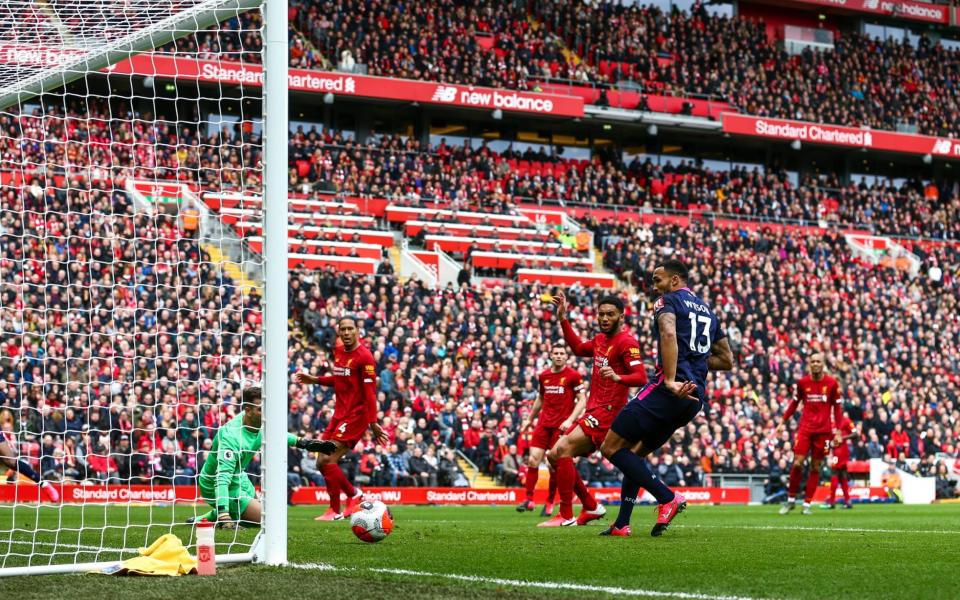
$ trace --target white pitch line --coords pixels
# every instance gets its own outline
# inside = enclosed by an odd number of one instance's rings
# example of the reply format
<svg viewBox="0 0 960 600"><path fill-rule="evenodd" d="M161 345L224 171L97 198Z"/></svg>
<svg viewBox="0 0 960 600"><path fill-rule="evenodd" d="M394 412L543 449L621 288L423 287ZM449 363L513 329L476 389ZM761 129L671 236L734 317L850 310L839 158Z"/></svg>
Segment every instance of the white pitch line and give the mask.
<svg viewBox="0 0 960 600"><path fill-rule="evenodd" d="M298 563L296 564L292 563L286 566L294 568L306 570L334 571L341 570L351 570L353 569L339 568L333 565L326 563Z"/></svg>
<svg viewBox="0 0 960 600"><path fill-rule="evenodd" d="M677 525L676 528L687 529L725 529L748 530L774 530L824 532L856 533L909 534L927 534L960 535L960 530L927 530L872 528L813 527L800 526L752 525Z"/></svg>
<svg viewBox="0 0 960 600"><path fill-rule="evenodd" d="M426 578L437 578L476 583L510 586L512 587L575 591L637 597L678 598L686 600L758 600L751 597L742 596L718 595L690 592L678 592L607 586L599 586L565 582L520 580L448 573L442 573L390 568L366 568L368 572L397 575L405 575ZM355 571L356 569L339 567L325 563L302 563L287 565L294 568L309 570L336 571Z"/></svg>

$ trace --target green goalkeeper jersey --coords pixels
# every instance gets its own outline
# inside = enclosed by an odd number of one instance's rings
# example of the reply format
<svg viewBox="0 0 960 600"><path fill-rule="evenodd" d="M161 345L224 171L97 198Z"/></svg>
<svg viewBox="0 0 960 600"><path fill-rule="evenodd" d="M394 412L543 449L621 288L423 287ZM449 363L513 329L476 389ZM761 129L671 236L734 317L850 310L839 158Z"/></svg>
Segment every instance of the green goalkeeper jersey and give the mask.
<svg viewBox="0 0 960 600"><path fill-rule="evenodd" d="M242 412L220 428L214 438L212 447L198 477L198 483L205 497L214 496L218 502L216 508L226 510L231 489L237 489L242 478L246 478L245 470L256 453L260 451L262 442L262 433L261 429L253 430L243 426L243 416ZM296 445L297 437L288 433L287 445Z"/></svg>

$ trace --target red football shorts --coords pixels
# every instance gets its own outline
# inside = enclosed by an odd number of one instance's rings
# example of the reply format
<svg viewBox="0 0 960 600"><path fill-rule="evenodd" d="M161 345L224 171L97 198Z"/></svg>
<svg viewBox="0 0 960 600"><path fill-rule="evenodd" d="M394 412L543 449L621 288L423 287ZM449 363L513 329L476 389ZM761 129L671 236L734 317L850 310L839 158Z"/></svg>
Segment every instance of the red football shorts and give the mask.
<svg viewBox="0 0 960 600"><path fill-rule="evenodd" d="M530 447L545 449L552 449L562 433L559 427L552 427L542 426L538 424L535 428L531 437L530 443Z"/></svg>
<svg viewBox="0 0 960 600"><path fill-rule="evenodd" d="M595 450L600 448L611 426L617 415L617 412L606 410L601 407L592 411L587 411L571 428L566 434L571 433L578 425L593 443Z"/></svg>
<svg viewBox="0 0 960 600"><path fill-rule="evenodd" d="M797 435L795 446L795 455L800 456L806 456L809 452L814 460L822 460L826 455L827 445L832 436L829 432L823 433L816 433L806 432L801 430Z"/></svg>
<svg viewBox="0 0 960 600"><path fill-rule="evenodd" d="M829 464L832 469L839 470L847 469L850 457L850 453L845 440L842 446L833 449L829 459Z"/></svg>
<svg viewBox="0 0 960 600"><path fill-rule="evenodd" d="M368 424L362 421L331 421L325 430L321 439L339 442L351 449L362 439L363 435L368 428Z"/></svg>
<svg viewBox="0 0 960 600"><path fill-rule="evenodd" d="M848 467L848 458L840 456L835 455L831 455L829 459L829 466L834 470L846 470Z"/></svg>

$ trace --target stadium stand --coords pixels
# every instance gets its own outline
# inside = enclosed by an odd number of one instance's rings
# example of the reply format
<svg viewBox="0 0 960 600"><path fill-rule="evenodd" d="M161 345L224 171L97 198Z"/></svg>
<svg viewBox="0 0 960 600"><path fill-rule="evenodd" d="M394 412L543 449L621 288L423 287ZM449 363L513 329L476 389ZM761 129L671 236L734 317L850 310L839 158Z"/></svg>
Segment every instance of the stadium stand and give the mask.
<svg viewBox="0 0 960 600"><path fill-rule="evenodd" d="M649 158L625 161L620 153L602 150L592 161L568 160L539 151L496 153L484 144L475 149L468 144L453 146L442 143L430 149L414 141L385 135L363 145L337 132L295 131L293 150L310 158L297 181L298 187L347 195L385 197L398 204L420 205L427 201L457 211L476 209L500 213L508 212L510 204L560 201L596 206L650 208L714 213L815 225L821 221L880 234L957 239L960 234L960 203L950 190L941 190L931 183L915 180L896 186L886 182L851 181L845 184L834 174L807 175L800 185L791 185L785 171L735 167L723 172L697 165L693 160L656 166ZM408 223L407 234L414 235L417 230ZM400 218L388 215L387 220L400 223ZM456 220L468 223L459 211ZM446 223L449 232L455 224Z"/></svg>
<svg viewBox="0 0 960 600"><path fill-rule="evenodd" d="M411 11L395 0L368 2L292 2L291 65L307 68L332 68L375 75L502 88L555 92L582 96L589 104L716 118L726 109L756 115L888 130L903 128L931 135L957 135L957 51L922 35L916 41L882 40L857 31L827 25L835 37L832 52L808 50L789 55L783 47L783 30L751 16L731 17L709 14L702 2L694 3L689 11L663 9L656 5L603 3L589 6L545 0L506 3L485 1L470 3L431 1ZM181 48L201 53L238 52L243 46L232 38L259 25L233 20L218 32L191 36Z"/></svg>

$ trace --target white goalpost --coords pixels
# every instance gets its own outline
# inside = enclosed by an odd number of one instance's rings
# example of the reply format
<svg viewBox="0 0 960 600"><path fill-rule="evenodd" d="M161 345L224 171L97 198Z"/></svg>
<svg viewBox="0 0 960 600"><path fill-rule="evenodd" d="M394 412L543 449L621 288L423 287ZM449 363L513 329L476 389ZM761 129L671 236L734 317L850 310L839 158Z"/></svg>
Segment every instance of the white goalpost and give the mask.
<svg viewBox="0 0 960 600"><path fill-rule="evenodd" d="M187 519L208 512L195 482L216 431L240 410L241 391L251 384L263 386L263 450L248 468L264 506L262 524L216 532L217 562L286 563L287 277L288 1L284 0L0 0L0 576L88 571L131 558L166 532L176 534L192 552L197 537ZM264 256L249 251L240 232L213 210L224 196L234 199L242 210L253 198L263 219ZM229 84L199 81L192 69L202 63L263 72L262 82Z"/></svg>

